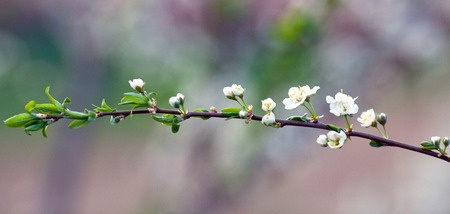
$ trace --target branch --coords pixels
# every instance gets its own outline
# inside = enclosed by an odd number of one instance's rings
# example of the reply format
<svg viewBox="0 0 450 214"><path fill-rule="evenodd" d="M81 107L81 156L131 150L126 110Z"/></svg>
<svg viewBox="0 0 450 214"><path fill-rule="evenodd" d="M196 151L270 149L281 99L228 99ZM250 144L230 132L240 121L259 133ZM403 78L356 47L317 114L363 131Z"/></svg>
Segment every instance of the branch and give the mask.
<svg viewBox="0 0 450 214"><path fill-rule="evenodd" d="M396 147L423 154L436 158L437 158L450 163L450 157L442 155L440 153L427 150L398 141L389 139L366 133L355 131L350 131L345 134L350 137L357 137L375 141L383 144L383 146ZM96 117L113 116L118 116L124 118L132 114L134 115L141 114L159 114L182 115L178 110L165 109L154 106L153 108L134 110L125 110L109 112L98 112ZM291 126L312 128L315 129L332 130L329 125L319 122L308 122L291 120L277 119L276 118L276 122L279 123L279 127ZM230 116L220 112L215 113L211 112L187 112L183 118L185 120L189 119L193 117L214 118L230 118ZM64 117L60 115L47 115L44 119L52 119L56 121ZM250 119L256 121L261 121L263 117L261 116L251 114ZM243 119L238 117L233 117L233 119Z"/></svg>
<svg viewBox="0 0 450 214"><path fill-rule="evenodd" d="M61 102L55 99L49 92L50 88L48 86L45 91L50 103L36 103L33 99L25 105L26 112L15 115L3 121L8 126L14 128L24 127L26 134L41 130L45 138L48 126L62 119L69 119L73 121L67 127L74 129L80 128L100 117L111 116L111 124L114 125L122 121L128 116L138 114L151 114L153 119L171 127L173 133L178 132L183 121L194 117L205 119L216 118L241 119L248 123L253 120L258 121L267 126L278 128L289 126L304 127L330 131L325 135L320 135L316 141L319 145L333 149L340 149L352 136L370 140L369 145L373 147L395 147L430 156L450 163L450 159L445 151L450 144L450 140L446 137L441 138L437 136L431 137L431 141L423 141L420 147L389 139L386 130L387 115L383 113L375 114L374 109L365 110L357 120L366 128L372 127L378 130L382 137L361 132L353 131L353 124L350 123L349 118L358 112L359 108L355 102L356 98L353 98L342 91L337 93L335 97L327 96L326 101L330 106L330 113L345 119L346 128L319 122L323 115L318 115L311 103L311 99L321 87L315 86L311 89L308 85L289 88L288 97L282 101L286 110L292 110L298 107L305 107L308 112L302 116L291 116L286 119L277 119L273 111L277 104L270 98L261 101L261 109L267 113L263 116L253 115L253 105L248 105L244 99L244 87L234 84L230 87L223 87L223 93L227 98L238 103L240 107L232 107L224 108L219 112L213 107L209 109L196 109L189 113L184 106L185 98L183 94L179 93L169 99L169 104L176 110L159 108L156 100L153 96L155 92L148 93L144 89L145 83L140 78L128 81L135 92L125 92L119 105L133 105L133 110L117 110L112 108L103 100L100 106L94 106L93 110L86 109L82 112L72 111L65 106L71 103L70 99L66 98Z"/></svg>

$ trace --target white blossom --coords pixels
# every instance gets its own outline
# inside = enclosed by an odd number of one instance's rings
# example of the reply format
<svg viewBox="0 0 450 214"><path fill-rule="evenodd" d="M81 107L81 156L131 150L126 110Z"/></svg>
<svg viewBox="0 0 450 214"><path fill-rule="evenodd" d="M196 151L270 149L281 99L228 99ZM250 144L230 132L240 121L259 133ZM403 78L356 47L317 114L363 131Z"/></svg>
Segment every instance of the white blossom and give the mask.
<svg viewBox="0 0 450 214"><path fill-rule="evenodd" d="M357 118L357 121L361 123L361 127L362 126L367 128L372 126L376 126L376 117L375 113L373 109L370 109L364 112L363 112L359 118Z"/></svg>
<svg viewBox="0 0 450 214"><path fill-rule="evenodd" d="M331 148L336 149L340 148L343 146L347 139L347 136L344 131L341 130L338 134L336 131L331 131L327 133L328 142L328 146Z"/></svg>
<svg viewBox="0 0 450 214"><path fill-rule="evenodd" d="M326 147L328 144L328 140L326 135L321 135L317 138L316 142L323 147Z"/></svg>
<svg viewBox="0 0 450 214"><path fill-rule="evenodd" d="M284 106L285 104L285 109L290 110L294 109L301 105L317 92L317 90L321 88L318 86L314 86L311 90L308 84L304 86L300 87L291 87L288 92L289 98L285 98L283 101Z"/></svg>
<svg viewBox="0 0 450 214"><path fill-rule="evenodd" d="M242 97L245 90L241 85L238 85L234 84L231 86L233 94L236 96Z"/></svg>
<svg viewBox="0 0 450 214"><path fill-rule="evenodd" d="M130 80L128 81L131 87L132 88L137 91L141 92L144 85L145 84L143 80L139 78L137 79Z"/></svg>
<svg viewBox="0 0 450 214"><path fill-rule="evenodd" d="M267 112L267 114L263 116L263 117L261 121L264 125L271 125L275 123L276 122L274 113L270 111L271 112Z"/></svg>
<svg viewBox="0 0 450 214"><path fill-rule="evenodd" d="M330 112L337 116L352 115L358 112L358 106L354 101L358 98L352 98L351 96L338 92L335 96L335 98L328 96L327 95L326 100L330 105Z"/></svg>
<svg viewBox="0 0 450 214"><path fill-rule="evenodd" d="M276 106L276 103L270 98L266 98L268 99L262 100L262 110L268 112L268 111L272 111Z"/></svg>
<svg viewBox="0 0 450 214"><path fill-rule="evenodd" d="M244 94L245 89L243 89L241 85L233 84L231 87L229 86L223 88L223 92L226 97L234 100L236 96L243 97L243 92Z"/></svg>

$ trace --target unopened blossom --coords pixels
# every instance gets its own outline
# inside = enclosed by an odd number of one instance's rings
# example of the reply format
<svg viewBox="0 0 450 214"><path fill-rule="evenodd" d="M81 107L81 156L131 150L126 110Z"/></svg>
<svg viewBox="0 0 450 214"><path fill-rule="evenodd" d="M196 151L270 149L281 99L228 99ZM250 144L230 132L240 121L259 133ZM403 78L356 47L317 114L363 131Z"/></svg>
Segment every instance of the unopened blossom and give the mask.
<svg viewBox="0 0 450 214"><path fill-rule="evenodd" d="M129 80L129 83L131 87L132 88L137 91L140 92L141 92L145 83L144 82L142 79L138 78L138 79Z"/></svg>
<svg viewBox="0 0 450 214"><path fill-rule="evenodd" d="M169 99L169 104L174 108L179 108L180 106L180 102L178 98L174 96Z"/></svg>
<svg viewBox="0 0 450 214"><path fill-rule="evenodd" d="M285 109L290 110L294 109L301 105L306 101L308 101L311 96L315 95L315 94L320 87L319 86L315 86L311 89L308 84L304 86L300 87L291 87L288 92L289 97L284 99L283 104L285 105Z"/></svg>
<svg viewBox="0 0 450 214"><path fill-rule="evenodd" d="M358 111L358 106L354 101L358 98L352 98L351 96L338 92L335 96L335 98L328 96L327 95L326 100L330 105L330 112L337 116L352 115L357 113Z"/></svg>
<svg viewBox="0 0 450 214"><path fill-rule="evenodd" d="M375 113L373 109L366 110L368 111L363 112L359 118L357 118L357 121L361 123L361 126L368 128L369 127L374 126L375 128L376 124L376 117Z"/></svg>
<svg viewBox="0 0 450 214"><path fill-rule="evenodd" d="M331 131L327 133L328 143L328 145L330 148L337 149L342 147L346 141L347 140L347 136L344 131L341 130L339 133L335 131Z"/></svg>
<svg viewBox="0 0 450 214"><path fill-rule="evenodd" d="M275 123L276 122L274 113L270 111L271 112L267 112L267 114L263 116L263 117L261 121L264 125L271 125Z"/></svg>
<svg viewBox="0 0 450 214"><path fill-rule="evenodd" d="M321 135L317 138L316 142L323 147L326 147L328 144L328 140L326 135Z"/></svg>
<svg viewBox="0 0 450 214"><path fill-rule="evenodd" d="M241 110L239 113L239 117L245 119L247 118L248 112L244 110Z"/></svg>
<svg viewBox="0 0 450 214"><path fill-rule="evenodd" d="M234 84L230 87L228 86L223 88L223 92L226 97L230 99L236 99L235 97L237 96L242 98L245 90L241 85Z"/></svg>
<svg viewBox="0 0 450 214"><path fill-rule="evenodd" d="M268 112L266 111L271 111L276 107L276 103L270 98L266 98L268 99L262 100L262 110Z"/></svg>
<svg viewBox="0 0 450 214"><path fill-rule="evenodd" d="M179 101L181 106L182 104L183 106L185 98L183 94L179 93L177 93L176 97Z"/></svg>
<svg viewBox="0 0 450 214"><path fill-rule="evenodd" d="M431 136L431 140L433 144L437 147L439 147L441 140L441 138L437 136L433 136L432 138Z"/></svg>

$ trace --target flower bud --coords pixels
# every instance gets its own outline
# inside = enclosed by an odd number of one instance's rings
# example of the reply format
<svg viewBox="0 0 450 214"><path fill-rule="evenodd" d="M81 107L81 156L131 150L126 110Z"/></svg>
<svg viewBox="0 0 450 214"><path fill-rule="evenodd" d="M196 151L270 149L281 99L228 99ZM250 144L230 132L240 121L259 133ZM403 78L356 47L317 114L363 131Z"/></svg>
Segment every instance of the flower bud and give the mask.
<svg viewBox="0 0 450 214"><path fill-rule="evenodd" d="M169 99L169 103L173 108L177 108L177 110L180 106L180 102L178 98L174 96L175 97L172 97Z"/></svg>
<svg viewBox="0 0 450 214"><path fill-rule="evenodd" d="M448 148L449 142L449 141L448 137L444 137L443 139L442 137L442 142L446 148L447 146Z"/></svg>
<svg viewBox="0 0 450 214"><path fill-rule="evenodd" d="M264 115L261 121L264 125L272 125L276 122L274 113L273 112L269 112L265 115Z"/></svg>
<svg viewBox="0 0 450 214"><path fill-rule="evenodd" d="M185 98L183 94L179 93L177 93L176 97L179 101L180 105L184 105L184 102Z"/></svg>
<svg viewBox="0 0 450 214"><path fill-rule="evenodd" d="M386 124L387 120L387 115L385 113L381 113L377 116L377 120L380 124L384 126Z"/></svg>
<svg viewBox="0 0 450 214"><path fill-rule="evenodd" d="M317 139L316 141L319 145L323 147L327 147L328 145L328 139L326 135L320 135Z"/></svg>
<svg viewBox="0 0 450 214"><path fill-rule="evenodd" d="M239 112L239 117L243 119L246 119L247 118L247 114L248 114L246 111L242 110Z"/></svg>
<svg viewBox="0 0 450 214"><path fill-rule="evenodd" d="M433 144L437 147L439 147L440 146L441 138L437 136L433 136L432 138L431 136L431 140Z"/></svg>

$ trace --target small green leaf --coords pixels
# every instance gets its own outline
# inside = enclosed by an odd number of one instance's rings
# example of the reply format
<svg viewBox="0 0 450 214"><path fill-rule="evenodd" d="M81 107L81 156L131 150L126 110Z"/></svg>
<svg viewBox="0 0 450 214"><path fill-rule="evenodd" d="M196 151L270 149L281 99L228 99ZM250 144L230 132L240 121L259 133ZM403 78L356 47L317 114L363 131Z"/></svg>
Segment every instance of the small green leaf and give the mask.
<svg viewBox="0 0 450 214"><path fill-rule="evenodd" d="M180 125L175 123L173 124L172 125L171 130L173 134L174 132L174 134L178 132L180 128Z"/></svg>
<svg viewBox="0 0 450 214"><path fill-rule="evenodd" d="M149 98L139 93L133 92L126 92L128 93L124 93L124 96L119 104L119 105L132 104L138 105L141 106L147 106L149 101Z"/></svg>
<svg viewBox="0 0 450 214"><path fill-rule="evenodd" d="M160 116L155 116L155 115L151 117L155 120L155 121L160 122L165 125L169 126L173 126L171 125L175 123L174 122L176 116L168 114L164 114Z"/></svg>
<svg viewBox="0 0 450 214"><path fill-rule="evenodd" d="M85 114L89 115L88 116L88 119L90 122L95 120L97 118L97 114L93 111L91 111L87 109L84 110Z"/></svg>
<svg viewBox="0 0 450 214"><path fill-rule="evenodd" d="M198 108L193 111L194 112L200 112L207 113L210 111L207 109L202 108ZM204 120L207 120L211 117L202 116L199 117Z"/></svg>
<svg viewBox="0 0 450 214"><path fill-rule="evenodd" d="M112 112L116 110L117 109L113 109L108 105L106 104L105 99L103 99L101 105L101 107L99 107L97 106L92 104L93 108L94 106L94 111L99 112Z"/></svg>
<svg viewBox="0 0 450 214"><path fill-rule="evenodd" d="M58 110L54 104L49 103L46 103L42 104L36 104L34 108L34 110L40 112L38 113L49 114L61 114L61 111Z"/></svg>
<svg viewBox="0 0 450 214"><path fill-rule="evenodd" d="M299 121L303 122L307 122L311 121L307 118L307 114L306 113L302 116L291 116L286 119L288 120Z"/></svg>
<svg viewBox="0 0 450 214"><path fill-rule="evenodd" d="M25 109L28 113L32 111L34 108L36 104L37 103L33 100L29 101L25 106Z"/></svg>
<svg viewBox="0 0 450 214"><path fill-rule="evenodd" d="M432 142L428 141L424 141L421 143L422 149L428 150L432 151L430 150L436 150L439 148L435 146Z"/></svg>
<svg viewBox="0 0 450 214"><path fill-rule="evenodd" d="M329 124L327 124L327 127L331 130L338 132L345 130L341 127L335 125Z"/></svg>
<svg viewBox="0 0 450 214"><path fill-rule="evenodd" d="M47 88L46 86L45 92L47 96L51 102L51 103L55 105L55 106L58 110L59 112L63 112L64 108L64 106L58 101L51 96L49 92L50 88L50 86L48 86Z"/></svg>
<svg viewBox="0 0 450 214"><path fill-rule="evenodd" d="M41 130L43 128L47 125L47 122L42 120L40 120L25 126L25 132L28 134L30 134L30 132Z"/></svg>
<svg viewBox="0 0 450 214"><path fill-rule="evenodd" d="M89 122L90 121L86 119L82 120L84 119L76 119L72 121L68 126L68 128L75 129L81 128L82 127L88 124Z"/></svg>
<svg viewBox="0 0 450 214"><path fill-rule="evenodd" d="M65 115L64 117L66 118L73 119L81 119L83 120L88 118L89 116L88 114L80 112L68 110L68 109L64 111Z"/></svg>
<svg viewBox="0 0 450 214"><path fill-rule="evenodd" d="M241 108L231 107L227 107L229 108L224 108L221 110L221 114L225 116L232 117L238 117L239 115L240 110L241 112Z"/></svg>
<svg viewBox="0 0 450 214"><path fill-rule="evenodd" d="M376 140L371 140L369 144L371 147L378 148L384 146L385 146L385 144L380 142L374 141Z"/></svg>
<svg viewBox="0 0 450 214"><path fill-rule="evenodd" d="M61 104L65 106L65 104L70 104L71 102L70 98L66 97L63 101L63 104Z"/></svg>
<svg viewBox="0 0 450 214"><path fill-rule="evenodd" d="M26 126L26 125L39 120L38 118L29 113L22 113L13 116L5 120L4 123L9 127L15 128L20 127Z"/></svg>
<svg viewBox="0 0 450 214"><path fill-rule="evenodd" d="M49 125L48 124L45 126L44 127L42 130L43 137L47 138L47 130Z"/></svg>

